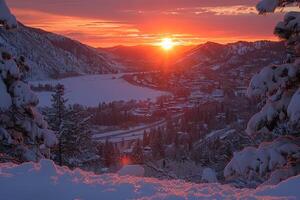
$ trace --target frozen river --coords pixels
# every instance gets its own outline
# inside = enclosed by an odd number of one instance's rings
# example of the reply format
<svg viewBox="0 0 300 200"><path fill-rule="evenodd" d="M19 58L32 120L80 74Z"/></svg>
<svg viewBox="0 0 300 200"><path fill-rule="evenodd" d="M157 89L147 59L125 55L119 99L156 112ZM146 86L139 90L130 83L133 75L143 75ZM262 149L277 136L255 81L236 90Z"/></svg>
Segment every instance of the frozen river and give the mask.
<svg viewBox="0 0 300 200"><path fill-rule="evenodd" d="M107 74L105 75L89 75L74 77L67 78L59 80L36 81L29 83L33 85L46 84L55 85L59 83L64 85L66 90L65 93L69 104L79 104L87 106L98 106L100 102L105 102L118 101L122 100L127 101L134 99L135 100L145 100L149 99L154 100L158 97L169 93L161 91L143 87L139 87L131 84L121 78L123 74ZM51 92L37 92L40 102L39 106L47 106L51 105Z"/></svg>

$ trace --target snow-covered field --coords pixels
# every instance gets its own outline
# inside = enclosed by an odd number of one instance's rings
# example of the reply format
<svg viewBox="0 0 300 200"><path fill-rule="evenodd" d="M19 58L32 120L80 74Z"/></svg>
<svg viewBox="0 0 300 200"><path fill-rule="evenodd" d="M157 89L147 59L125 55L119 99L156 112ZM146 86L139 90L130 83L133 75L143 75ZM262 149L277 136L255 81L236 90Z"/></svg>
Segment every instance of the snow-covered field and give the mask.
<svg viewBox="0 0 300 200"><path fill-rule="evenodd" d="M223 199L300 199L300 193L299 187L300 183L300 176L294 177L282 182L278 185L274 186L266 186L255 189L237 189L227 185L213 184L199 184L189 183L178 180L160 180L152 178L145 178L129 176L121 176L117 174L113 174L97 175L79 170L71 171L66 168L54 165L52 161L48 160L42 160L39 164L29 163L25 163L21 165L5 164L0 164L0 200L54 200L88 200L111 199L116 200L139 199L156 200L165 199Z"/></svg>
<svg viewBox="0 0 300 200"><path fill-rule="evenodd" d="M107 102L124 100L127 101L134 99L135 100L145 100L149 99L154 100L158 97L168 93L144 87L139 87L131 84L121 78L122 74L108 74L106 75L90 75L75 77L67 78L59 80L37 81L31 82L32 85L45 84L55 85L59 83L64 84L66 91L66 97L69 101L68 104L79 104L87 106L98 106L100 102ZM39 106L47 106L51 105L51 92L37 92L40 102Z"/></svg>

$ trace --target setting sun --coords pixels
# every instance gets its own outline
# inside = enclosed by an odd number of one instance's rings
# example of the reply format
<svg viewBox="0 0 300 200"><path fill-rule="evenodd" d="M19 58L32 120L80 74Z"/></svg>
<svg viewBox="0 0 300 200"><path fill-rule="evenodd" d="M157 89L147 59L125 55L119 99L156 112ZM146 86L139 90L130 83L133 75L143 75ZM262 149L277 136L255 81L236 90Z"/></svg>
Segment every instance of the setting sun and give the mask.
<svg viewBox="0 0 300 200"><path fill-rule="evenodd" d="M300 0L89 0L0 0L0 200L51 200L82 199L91 200L99 198L123 200L128 199L217 199L279 199L300 199L300 33Z"/></svg>
<svg viewBox="0 0 300 200"><path fill-rule="evenodd" d="M170 38L166 38L162 39L162 40L161 44L160 44L163 49L167 51L173 48L175 45L174 41Z"/></svg>

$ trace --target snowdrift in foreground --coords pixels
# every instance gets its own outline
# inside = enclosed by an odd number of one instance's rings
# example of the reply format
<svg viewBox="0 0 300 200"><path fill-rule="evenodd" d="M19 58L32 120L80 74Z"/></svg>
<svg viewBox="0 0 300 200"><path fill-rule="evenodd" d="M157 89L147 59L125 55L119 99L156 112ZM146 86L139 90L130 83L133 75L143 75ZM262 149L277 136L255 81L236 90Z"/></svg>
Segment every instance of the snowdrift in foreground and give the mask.
<svg viewBox="0 0 300 200"><path fill-rule="evenodd" d="M274 199L277 197L288 199L300 199L300 192L298 188L300 184L300 176L289 179L276 186L268 186L252 190L245 189L241 190L226 185L212 184L194 184L181 181L164 181L151 178L144 178L125 176L120 176L116 174L97 175L85 172L78 169L71 171L66 168L54 165L52 161L46 160L42 160L39 164L29 163L25 163L21 165L5 164L0 164L0 192L2 200L30 200L37 200L41 199L46 200L60 200L74 199L87 200L112 199L116 200L121 199L226 199L267 199Z"/></svg>

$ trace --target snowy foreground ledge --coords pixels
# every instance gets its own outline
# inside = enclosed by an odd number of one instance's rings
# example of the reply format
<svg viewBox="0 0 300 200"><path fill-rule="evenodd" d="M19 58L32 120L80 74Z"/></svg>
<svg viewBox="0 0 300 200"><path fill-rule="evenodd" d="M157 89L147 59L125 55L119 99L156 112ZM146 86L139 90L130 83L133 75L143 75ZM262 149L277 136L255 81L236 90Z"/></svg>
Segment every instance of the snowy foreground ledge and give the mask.
<svg viewBox="0 0 300 200"><path fill-rule="evenodd" d="M21 165L5 164L0 164L0 188L1 200L41 200L39 199L48 200L80 200L88 200L111 199L115 200L122 199L279 199L300 199L300 193L299 189L300 181L300 176L289 179L276 186L259 188L255 190L242 189L242 190L233 188L229 186L216 184L198 184L186 183L182 181L163 181L151 178L142 178L127 176L120 176L116 174L97 175L85 172L77 169L72 171L66 168L54 165L52 161L46 160L42 160L39 164L29 163L25 163Z"/></svg>

